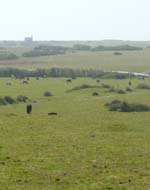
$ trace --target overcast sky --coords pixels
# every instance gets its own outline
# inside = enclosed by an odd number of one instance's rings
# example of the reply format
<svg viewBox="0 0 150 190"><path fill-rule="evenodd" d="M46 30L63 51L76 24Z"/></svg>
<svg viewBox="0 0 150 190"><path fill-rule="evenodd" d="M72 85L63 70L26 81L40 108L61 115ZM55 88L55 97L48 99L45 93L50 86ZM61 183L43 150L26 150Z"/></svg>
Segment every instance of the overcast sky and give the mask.
<svg viewBox="0 0 150 190"><path fill-rule="evenodd" d="M150 0L0 0L0 40L23 40L25 36L33 35L35 40L96 40L111 39L134 40L150 40Z"/></svg>

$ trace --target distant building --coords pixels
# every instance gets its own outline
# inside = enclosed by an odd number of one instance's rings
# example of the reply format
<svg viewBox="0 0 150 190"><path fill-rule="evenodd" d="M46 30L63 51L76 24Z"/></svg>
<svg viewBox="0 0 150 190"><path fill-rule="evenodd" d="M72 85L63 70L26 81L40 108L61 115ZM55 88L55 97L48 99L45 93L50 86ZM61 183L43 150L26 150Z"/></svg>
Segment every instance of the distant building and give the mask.
<svg viewBox="0 0 150 190"><path fill-rule="evenodd" d="M26 42L33 42L33 37L32 36L30 37L25 37L24 40Z"/></svg>

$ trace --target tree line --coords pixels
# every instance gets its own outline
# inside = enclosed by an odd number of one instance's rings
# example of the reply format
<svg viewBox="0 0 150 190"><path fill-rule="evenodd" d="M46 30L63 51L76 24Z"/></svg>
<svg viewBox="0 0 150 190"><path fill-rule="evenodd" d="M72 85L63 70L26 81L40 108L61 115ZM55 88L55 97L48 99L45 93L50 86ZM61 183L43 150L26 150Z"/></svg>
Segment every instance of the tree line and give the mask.
<svg viewBox="0 0 150 190"><path fill-rule="evenodd" d="M105 72L101 70L87 69L80 69L62 68L58 68L44 69L28 70L13 68L0 68L0 77L12 77L16 78L33 77L71 77L69 78L84 77L101 78L111 78L122 79L134 77L132 75L119 73Z"/></svg>
<svg viewBox="0 0 150 190"><path fill-rule="evenodd" d="M69 48L68 48L61 46L45 46L41 45L34 48L34 49L28 52L23 53L22 56L25 57L30 57L41 56L45 56L56 55L65 54L66 52Z"/></svg>

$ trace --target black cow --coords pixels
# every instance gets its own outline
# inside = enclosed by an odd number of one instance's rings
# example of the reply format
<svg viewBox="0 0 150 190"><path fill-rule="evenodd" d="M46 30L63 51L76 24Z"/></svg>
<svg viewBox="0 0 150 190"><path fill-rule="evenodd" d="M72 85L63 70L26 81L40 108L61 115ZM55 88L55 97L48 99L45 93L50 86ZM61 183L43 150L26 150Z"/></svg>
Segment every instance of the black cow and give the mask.
<svg viewBox="0 0 150 190"><path fill-rule="evenodd" d="M129 86L131 86L131 85L132 84L130 80L128 84L130 85Z"/></svg>
<svg viewBox="0 0 150 190"><path fill-rule="evenodd" d="M59 115L55 112L49 112L48 115Z"/></svg>
<svg viewBox="0 0 150 190"><path fill-rule="evenodd" d="M71 79L67 79L66 81L67 83L71 83L73 81Z"/></svg>
<svg viewBox="0 0 150 190"><path fill-rule="evenodd" d="M29 104L26 106L26 110L27 114L30 114L32 111L32 106L33 105Z"/></svg>

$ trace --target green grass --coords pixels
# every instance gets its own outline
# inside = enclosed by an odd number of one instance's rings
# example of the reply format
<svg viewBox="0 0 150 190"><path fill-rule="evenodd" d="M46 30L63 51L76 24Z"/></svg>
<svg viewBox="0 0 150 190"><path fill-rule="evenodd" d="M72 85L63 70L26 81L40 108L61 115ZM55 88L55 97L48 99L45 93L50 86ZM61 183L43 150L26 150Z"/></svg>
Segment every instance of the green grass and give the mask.
<svg viewBox="0 0 150 190"><path fill-rule="evenodd" d="M21 94L30 98L30 101L37 100L37 104L33 104L33 111L30 116L25 113L26 104L9 105L0 107L0 186L0 190L69 190L135 190L148 190L150 185L150 150L150 112L138 113L129 113L109 112L104 104L115 99L125 100L131 102L144 103L150 105L149 99L150 95L150 90L139 90L135 88L139 83L144 83L136 79L132 79L132 84L133 92L122 95L114 93L107 93L105 89L100 88L94 89L85 89L66 93L66 90L84 84L97 85L96 80L87 78L81 78L74 80L72 84L67 84L65 78L55 79L42 79L38 81L32 77L28 85L21 85L19 80L12 79L12 86L6 86L5 83L11 79L0 79L1 93L1 97L8 95L12 97L16 97ZM123 89L128 86L129 80L101 80L101 83L109 84L117 88ZM52 92L54 96L50 97L44 97L43 94L47 90ZM58 112L58 116L48 116L47 112ZM91 96L96 90L100 95L97 97ZM143 82L149 84L150 78Z"/></svg>
<svg viewBox="0 0 150 190"><path fill-rule="evenodd" d="M137 72L141 72L150 71L150 49L146 49L142 51L131 51L127 52L127 51L123 52L123 55L119 56L114 55L114 52L84 52L68 53L65 55L51 56L47 56L31 58L21 58L17 60L9 61L0 61L0 67L12 67L26 69L48 68L56 67L63 68L85 69L91 69L89 68L108 71L115 70L120 70ZM22 48L24 49L19 48L21 49L12 49L8 50L19 55L24 52L30 50Z"/></svg>

